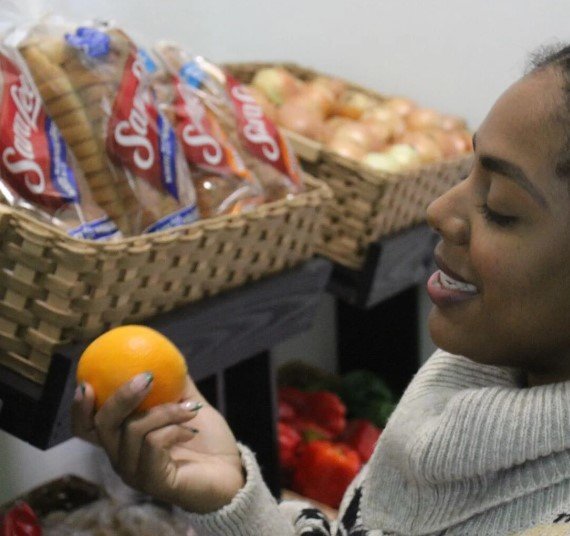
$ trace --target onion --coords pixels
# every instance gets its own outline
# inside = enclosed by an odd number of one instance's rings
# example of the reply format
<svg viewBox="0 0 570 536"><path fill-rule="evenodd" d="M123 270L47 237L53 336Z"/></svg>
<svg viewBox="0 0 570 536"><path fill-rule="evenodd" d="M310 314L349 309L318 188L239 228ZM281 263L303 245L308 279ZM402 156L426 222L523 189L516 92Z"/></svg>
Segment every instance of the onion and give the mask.
<svg viewBox="0 0 570 536"><path fill-rule="evenodd" d="M409 132L400 137L398 141L400 143L404 143L412 146L419 153L420 157L423 162L433 162L442 159L443 155L442 150L435 140L428 134L424 132L414 131L416 132Z"/></svg>
<svg viewBox="0 0 570 536"><path fill-rule="evenodd" d="M416 149L412 146L407 144L394 144L385 152L392 157L404 168L408 168L421 163L421 158L419 154Z"/></svg>
<svg viewBox="0 0 570 536"><path fill-rule="evenodd" d="M360 160L365 156L366 152L361 146L349 140L345 139L338 139L336 140L332 140L327 144L327 148L336 153L346 158L354 160Z"/></svg>
<svg viewBox="0 0 570 536"><path fill-rule="evenodd" d="M399 115L404 118L408 116L413 110L417 108L416 103L412 100L408 98L404 97L391 97L385 101L384 105L395 111Z"/></svg>
<svg viewBox="0 0 570 536"><path fill-rule="evenodd" d="M468 153L473 151L472 136L470 132L466 130L458 130L449 132L449 135L452 141L455 146L456 150L455 154L461 154Z"/></svg>
<svg viewBox="0 0 570 536"><path fill-rule="evenodd" d="M250 85L246 87L256 101L261 107L265 115L273 121L275 122L277 119L277 107L268 99L264 93L257 88Z"/></svg>
<svg viewBox="0 0 570 536"><path fill-rule="evenodd" d="M441 120L441 128L448 131L457 130L462 130L466 129L466 121L462 118L457 116L449 115L442 115Z"/></svg>
<svg viewBox="0 0 570 536"><path fill-rule="evenodd" d="M424 130L439 127L441 123L441 115L435 110L427 108L419 108L411 111L406 120L407 124L409 130Z"/></svg>
<svg viewBox="0 0 570 536"><path fill-rule="evenodd" d="M372 119L363 120L362 123L368 131L370 135L370 147L371 151L382 151L389 143L393 137L393 129L391 125Z"/></svg>
<svg viewBox="0 0 570 536"><path fill-rule="evenodd" d="M344 140L349 141L363 148L366 152L370 150L372 145L372 138L370 130L362 123L355 121L350 121L339 125L331 141L340 141Z"/></svg>
<svg viewBox="0 0 570 536"><path fill-rule="evenodd" d="M339 116L334 116L324 121L322 132L322 140L326 143L332 140L338 128L342 125L347 123L351 121L350 119L345 117Z"/></svg>
<svg viewBox="0 0 570 536"><path fill-rule="evenodd" d="M381 122L385 122L389 123L398 120L399 116L397 112L389 107L383 104L378 104L370 108L365 111L362 116L362 120L375 120Z"/></svg>
<svg viewBox="0 0 570 536"><path fill-rule="evenodd" d="M298 92L302 86L302 82L285 69L281 67L273 67L269 68L264 68L257 71L250 84L265 94L268 99L275 104L280 105L288 98Z"/></svg>
<svg viewBox="0 0 570 536"><path fill-rule="evenodd" d="M324 85L311 82L309 82L296 94L295 99L304 100L311 105L321 110L324 115L327 115L331 110L335 99L335 95L332 90Z"/></svg>
<svg viewBox="0 0 570 536"><path fill-rule="evenodd" d="M377 100L376 100L362 92L351 92L353 93L348 93L340 100L335 101L332 112L334 114L344 116L353 119L359 119L365 111L377 104Z"/></svg>
<svg viewBox="0 0 570 536"><path fill-rule="evenodd" d="M383 104L372 107L362 114L362 120L365 122L371 122L373 121L381 123L387 126L391 133L391 138L396 138L404 134L406 129L406 124L400 115L392 109Z"/></svg>
<svg viewBox="0 0 570 536"><path fill-rule="evenodd" d="M311 82L316 85L321 85L331 90L333 94L335 99L337 99L341 97L347 89L347 84L343 81L339 79L331 77L323 76L318 76Z"/></svg>
<svg viewBox="0 0 570 536"><path fill-rule="evenodd" d="M401 171L404 167L393 156L385 152L372 152L365 155L361 160L362 163L377 171L392 173L396 173Z"/></svg>
<svg viewBox="0 0 570 536"><path fill-rule="evenodd" d="M458 154L463 151L458 149L458 145L457 144L452 137L451 133L440 129L432 129L425 132L436 142L440 149L444 158L448 158L454 156Z"/></svg>
<svg viewBox="0 0 570 536"><path fill-rule="evenodd" d="M278 109L277 116L278 123L283 127L297 133L313 139L320 139L322 134L323 122L321 113L316 109L302 105L294 101L287 101Z"/></svg>

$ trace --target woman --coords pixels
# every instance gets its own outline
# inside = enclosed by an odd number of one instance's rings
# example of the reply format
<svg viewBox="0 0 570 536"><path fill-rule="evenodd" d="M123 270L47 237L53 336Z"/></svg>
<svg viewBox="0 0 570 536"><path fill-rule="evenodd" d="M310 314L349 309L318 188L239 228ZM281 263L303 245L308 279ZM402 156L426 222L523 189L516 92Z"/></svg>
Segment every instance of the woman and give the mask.
<svg viewBox="0 0 570 536"><path fill-rule="evenodd" d="M475 135L475 162L468 177L429 206L428 222L442 236L434 254L439 270L428 280L428 292L434 304L428 323L434 342L442 349L435 353L413 379L383 433L372 458L352 484L341 506L338 523L330 523L317 511L300 502L276 503L263 483L253 455L244 445L238 445L222 417L203 399L189 379L186 400L204 404L199 411L190 403L158 407L143 416L131 413L152 387L145 375L136 378L93 415L93 392L89 385L79 389L73 411L76 433L85 438L97 438L125 483L181 508L199 535L456 535L559 534L570 534L570 48L566 46L535 63L534 68L500 97Z"/></svg>

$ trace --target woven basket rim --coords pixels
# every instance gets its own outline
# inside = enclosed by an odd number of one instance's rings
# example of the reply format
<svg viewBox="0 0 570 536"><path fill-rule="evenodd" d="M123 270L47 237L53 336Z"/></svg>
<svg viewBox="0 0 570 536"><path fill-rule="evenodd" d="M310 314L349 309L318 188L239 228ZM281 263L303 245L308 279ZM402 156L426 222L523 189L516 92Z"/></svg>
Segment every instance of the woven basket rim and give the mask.
<svg viewBox="0 0 570 536"><path fill-rule="evenodd" d="M135 246L140 246L146 243L151 244L179 236L194 231L198 232L216 227L224 227L240 221L245 221L253 215L260 215L267 216L286 207L296 206L303 197L318 196L322 202L332 198L332 192L329 186L323 181L304 173L304 180L305 190L293 196L262 204L250 212L233 215L224 215L208 218L200 219L192 223L171 228L156 232L127 237L109 241L96 241L69 236L65 231L50 224L39 220L32 215L11 206L0 204L0 216L14 217L23 222L30 228L34 228L41 233L45 233L64 244L93 250L104 249L116 249Z"/></svg>

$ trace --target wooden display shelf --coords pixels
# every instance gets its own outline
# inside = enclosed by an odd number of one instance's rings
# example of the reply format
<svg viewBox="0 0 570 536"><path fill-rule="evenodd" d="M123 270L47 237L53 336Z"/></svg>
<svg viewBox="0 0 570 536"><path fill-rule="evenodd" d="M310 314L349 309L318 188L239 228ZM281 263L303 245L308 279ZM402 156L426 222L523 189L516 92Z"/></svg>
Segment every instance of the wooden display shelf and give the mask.
<svg viewBox="0 0 570 536"><path fill-rule="evenodd" d="M276 391L275 376L269 350L278 343L310 328L319 301L331 271L331 263L324 259L313 259L295 268L150 319L145 324L163 333L175 343L186 357L189 370L204 394L226 417L238 439L253 448L256 452L267 482L277 497L280 492L275 426L276 418ZM0 428L41 449L47 449L71 438L69 410L75 388L75 369L77 361L87 343L70 346L53 357L45 386L40 386L0 366Z"/></svg>

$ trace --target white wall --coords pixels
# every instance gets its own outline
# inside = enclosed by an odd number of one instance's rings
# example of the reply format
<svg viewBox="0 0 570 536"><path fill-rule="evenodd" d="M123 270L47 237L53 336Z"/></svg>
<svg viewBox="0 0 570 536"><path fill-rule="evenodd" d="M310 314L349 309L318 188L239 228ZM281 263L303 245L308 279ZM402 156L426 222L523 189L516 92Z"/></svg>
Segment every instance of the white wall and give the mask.
<svg viewBox="0 0 570 536"><path fill-rule="evenodd" d="M289 0L282 2L255 0L95 0L58 0L47 4L55 10L80 20L94 16L115 18L147 45L160 38L176 40L193 51L218 61L287 60L343 77L386 94L404 94L427 106L466 117L473 128L477 126L498 94L521 73L526 53L542 43L570 37L570 2L566 0L533 2L528 0L356 0ZM44 454L0 432L0 503L46 480L66 472L74 472L90 477L95 475L90 449L73 440ZM314 356L317 363L326 365L334 349L332 300L325 297L313 330L307 335L280 346L276 352L280 361L302 350ZM419 334L426 355L431 349L423 324ZM429 305L423 294L419 310L424 317ZM28 0L32 4L40 4L39 0ZM0 0L0 7L9 1Z"/></svg>

